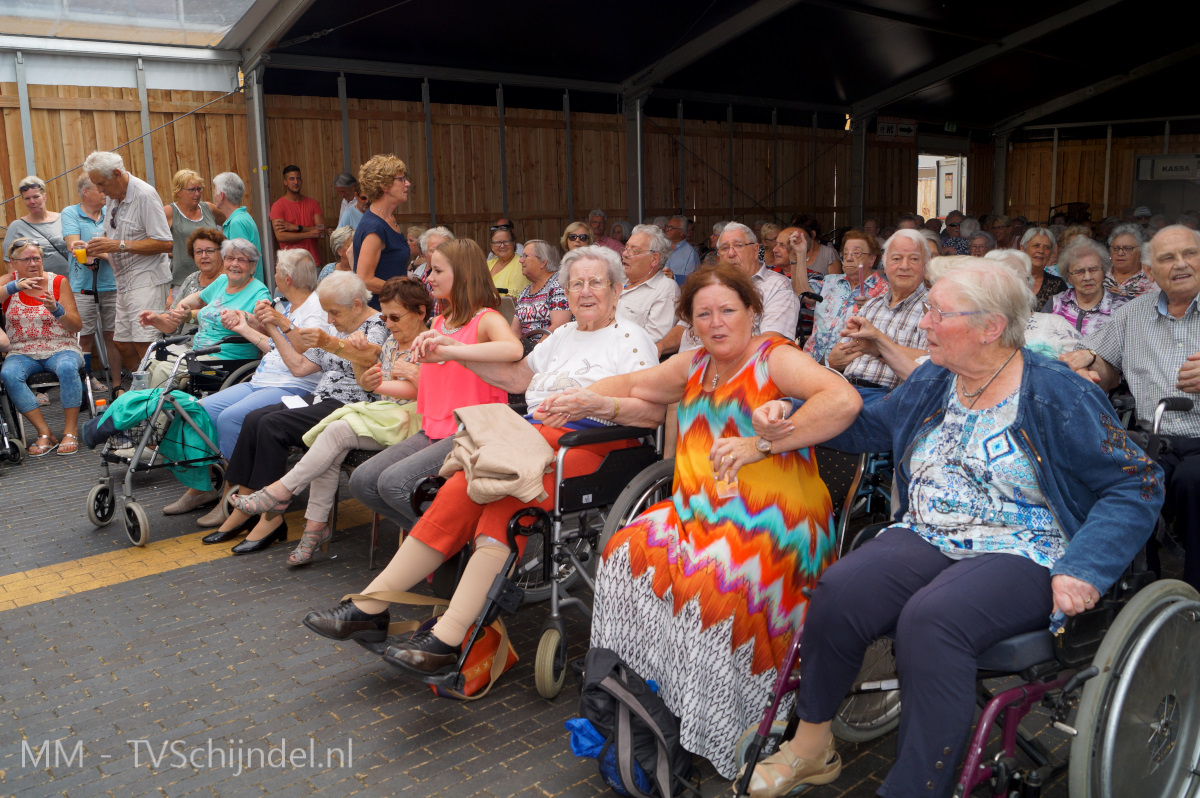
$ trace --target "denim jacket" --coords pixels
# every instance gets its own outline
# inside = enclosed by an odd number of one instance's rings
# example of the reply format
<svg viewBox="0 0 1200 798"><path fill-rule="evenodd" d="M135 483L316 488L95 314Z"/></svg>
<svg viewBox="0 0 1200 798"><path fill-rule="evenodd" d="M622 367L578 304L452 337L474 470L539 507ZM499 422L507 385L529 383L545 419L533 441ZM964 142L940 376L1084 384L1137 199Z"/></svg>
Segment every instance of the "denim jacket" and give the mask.
<svg viewBox="0 0 1200 798"><path fill-rule="evenodd" d="M1164 499L1163 470L1128 439L1103 391L1076 375L1063 364L1025 349L1018 412L1012 424L1018 444L1032 464L1049 509L1071 543L1051 571L1086 581L1103 593L1119 578L1152 533ZM927 362L883 399L865 407L852 426L823 445L846 452L895 451L899 504L894 517L901 518L907 509L911 450L918 438L941 424L954 373Z"/></svg>

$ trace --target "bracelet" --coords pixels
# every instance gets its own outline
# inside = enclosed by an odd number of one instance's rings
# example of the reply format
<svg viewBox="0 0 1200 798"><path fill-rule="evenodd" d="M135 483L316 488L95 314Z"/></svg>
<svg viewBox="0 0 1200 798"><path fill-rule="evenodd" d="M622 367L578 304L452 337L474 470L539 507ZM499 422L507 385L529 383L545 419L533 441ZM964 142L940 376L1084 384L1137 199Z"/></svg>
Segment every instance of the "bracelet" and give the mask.
<svg viewBox="0 0 1200 798"><path fill-rule="evenodd" d="M619 400L615 397L613 397L614 405L614 409L612 419L615 421L620 412L620 407Z"/></svg>
<svg viewBox="0 0 1200 798"><path fill-rule="evenodd" d="M57 319L65 315L65 309L61 303L56 301L56 305L55 309L51 312L53 317Z"/></svg>
<svg viewBox="0 0 1200 798"><path fill-rule="evenodd" d="M332 353L336 355L340 353L344 347L345 344L343 339L339 339L337 349Z"/></svg>
<svg viewBox="0 0 1200 798"><path fill-rule="evenodd" d="M1092 357L1091 361L1087 364L1086 368L1090 368L1096 361L1098 357L1098 353L1093 349L1087 350L1091 353Z"/></svg>

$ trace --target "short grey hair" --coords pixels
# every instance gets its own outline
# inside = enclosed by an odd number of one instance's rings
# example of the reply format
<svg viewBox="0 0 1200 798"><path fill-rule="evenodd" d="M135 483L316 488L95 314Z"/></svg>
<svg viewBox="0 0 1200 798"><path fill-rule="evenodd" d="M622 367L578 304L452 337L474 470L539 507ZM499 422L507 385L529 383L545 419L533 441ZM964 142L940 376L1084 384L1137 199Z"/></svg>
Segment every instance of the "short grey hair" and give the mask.
<svg viewBox="0 0 1200 798"><path fill-rule="evenodd" d="M26 190L33 188L39 189L43 195L46 193L46 183L39 177L35 175L28 175L22 178L18 185L18 193L22 193Z"/></svg>
<svg viewBox="0 0 1200 798"><path fill-rule="evenodd" d="M620 257L610 248L598 245L591 245L568 252L562 259L558 274L558 281L564 289L569 285L571 268L582 260L599 260L605 265L609 278L613 285L623 285L625 277Z"/></svg>
<svg viewBox="0 0 1200 798"><path fill-rule="evenodd" d="M926 238L918 229L906 228L897 230L893 235L888 238L883 247L883 260L885 265L887 263L888 255L890 248L902 238L906 239L919 246L923 259L922 263L923 267L928 267L931 257Z"/></svg>
<svg viewBox="0 0 1200 798"><path fill-rule="evenodd" d="M357 186L358 181L352 173L343 171L334 178L333 185L337 188L349 188Z"/></svg>
<svg viewBox="0 0 1200 798"><path fill-rule="evenodd" d="M1098 256L1104 275L1110 275L1112 267L1111 258L1106 248L1089 238L1080 235L1068 245L1059 256L1058 267L1060 274L1064 279L1070 275L1071 270L1081 257L1088 255Z"/></svg>
<svg viewBox="0 0 1200 798"><path fill-rule="evenodd" d="M1200 231L1188 227L1184 225L1170 225L1158 231L1155 234L1144 248L1143 264L1148 265L1153 265L1153 255L1154 243L1160 235L1170 232L1182 231L1190 235L1196 246L1200 248Z"/></svg>
<svg viewBox="0 0 1200 798"><path fill-rule="evenodd" d="M1019 245L1022 250L1035 238L1041 236L1046 237L1052 249L1057 246L1057 239L1053 231L1044 227L1031 227L1025 231L1020 240Z"/></svg>
<svg viewBox="0 0 1200 798"><path fill-rule="evenodd" d="M959 236L965 239L969 240L971 236L981 229L977 218L972 216L964 216L960 223L960 227Z"/></svg>
<svg viewBox="0 0 1200 798"><path fill-rule="evenodd" d="M278 251L276 258L276 269L283 275L290 278L294 286L302 290L311 291L316 287L318 274L316 264L310 252L305 249L298 248Z"/></svg>
<svg viewBox="0 0 1200 798"><path fill-rule="evenodd" d="M1123 223L1114 227L1109 236L1106 242L1110 247L1117 237L1127 235L1132 236L1137 244L1141 245L1146 243L1150 240L1141 224L1131 223Z"/></svg>
<svg viewBox="0 0 1200 798"><path fill-rule="evenodd" d="M644 234L649 236L648 246L650 251L656 253L660 256L659 263L660 268L664 266L673 246L659 227L654 225L639 225L634 227L631 235Z"/></svg>
<svg viewBox="0 0 1200 798"><path fill-rule="evenodd" d="M422 255L429 255L428 246L429 239L434 236L442 236L447 240L455 240L455 235L451 230L443 226L439 226L427 230L418 237L418 246L419 250Z"/></svg>
<svg viewBox="0 0 1200 798"><path fill-rule="evenodd" d="M348 225L344 225L335 229L330 235L330 246L336 255L342 247L352 242L353 237L356 229Z"/></svg>
<svg viewBox="0 0 1200 798"><path fill-rule="evenodd" d="M994 250L998 245L996 240L990 232L983 230L977 230L968 237L968 245L976 239L980 238L984 239L986 244L989 248L989 250Z"/></svg>
<svg viewBox="0 0 1200 798"><path fill-rule="evenodd" d="M1035 301L1033 293L1007 258L995 258L1011 268L997 269L983 259L970 256L937 257L929 269L935 283L945 281L955 287L965 302L983 313L966 317L970 326L980 329L986 325L988 314L1000 315L1005 321L1005 326L998 343L1007 348L1017 349L1024 346L1026 327L1030 319L1030 309Z"/></svg>
<svg viewBox="0 0 1200 798"><path fill-rule="evenodd" d="M93 182L85 171L77 178L76 185L77 191L81 198L82 198L84 191L89 188L94 186Z"/></svg>
<svg viewBox="0 0 1200 798"><path fill-rule="evenodd" d="M1018 273L1024 276L1027 285L1032 289L1034 282L1032 271L1032 261L1028 254L1021 250L1005 249L997 249L989 252L982 257L986 260L998 261L1005 264Z"/></svg>
<svg viewBox="0 0 1200 798"><path fill-rule="evenodd" d="M544 262L544 268L546 272L551 273L558 271L561 259L558 247L547 241L540 239L531 239L524 244L524 254L530 254Z"/></svg>
<svg viewBox="0 0 1200 798"><path fill-rule="evenodd" d="M595 216L599 216L603 218L607 223L607 213L602 209L597 208L590 211L588 215L589 220Z"/></svg>
<svg viewBox="0 0 1200 798"><path fill-rule="evenodd" d="M719 236L723 231L727 223L725 222L716 222L712 227L712 233Z"/></svg>
<svg viewBox="0 0 1200 798"><path fill-rule="evenodd" d="M673 222L677 222L681 224L681 228L685 235L691 220L685 215L680 214L670 217L669 221Z"/></svg>
<svg viewBox="0 0 1200 798"><path fill-rule="evenodd" d="M611 228L621 228L626 238L628 238L631 234L631 226L629 222L624 220L617 220L612 223Z"/></svg>
<svg viewBox="0 0 1200 798"><path fill-rule="evenodd" d="M660 228L664 228L669 220L668 216L657 216L652 219L652 224Z"/></svg>
<svg viewBox="0 0 1200 798"><path fill-rule="evenodd" d="M339 271L335 270L324 278L315 290L319 298L337 306L348 308L352 307L355 300L359 300L364 307L368 307L372 294L361 279L354 273L350 271Z"/></svg>
<svg viewBox="0 0 1200 798"><path fill-rule="evenodd" d="M234 205L241 205L245 190L245 186L240 176L233 172L224 172L215 176L212 181L214 193L224 194L226 200Z"/></svg>
<svg viewBox="0 0 1200 798"><path fill-rule="evenodd" d="M254 243L244 238L233 238L224 240L221 246L220 251L222 258L227 257L234 253L240 254L251 260L251 266L255 266L261 258L260 251Z"/></svg>
<svg viewBox="0 0 1200 798"><path fill-rule="evenodd" d="M113 178L118 171L126 171L122 157L116 153L109 151L93 151L86 158L82 166L83 170L88 173L96 172L105 178Z"/></svg>
<svg viewBox="0 0 1200 798"><path fill-rule="evenodd" d="M757 238L752 229L744 224L734 221L726 222L720 234L718 240L727 233L731 232L739 232L743 233L747 243L757 243Z"/></svg>

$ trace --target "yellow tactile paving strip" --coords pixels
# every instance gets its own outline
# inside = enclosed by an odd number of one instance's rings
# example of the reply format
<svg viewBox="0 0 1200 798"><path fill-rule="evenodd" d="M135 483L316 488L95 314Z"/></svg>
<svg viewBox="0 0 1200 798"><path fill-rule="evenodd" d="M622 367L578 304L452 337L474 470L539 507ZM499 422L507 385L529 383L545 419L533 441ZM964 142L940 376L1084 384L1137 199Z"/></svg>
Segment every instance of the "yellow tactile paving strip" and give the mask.
<svg viewBox="0 0 1200 798"><path fill-rule="evenodd" d="M211 546L202 544L200 539L210 530L149 543L141 548L132 546L105 553L0 577L0 611L14 609L211 561L231 556L230 549L234 543ZM371 522L371 513L357 501L347 500L339 503L337 529L342 530ZM304 525L303 510L286 514L291 530L289 540L298 540ZM153 518L150 531L153 537Z"/></svg>

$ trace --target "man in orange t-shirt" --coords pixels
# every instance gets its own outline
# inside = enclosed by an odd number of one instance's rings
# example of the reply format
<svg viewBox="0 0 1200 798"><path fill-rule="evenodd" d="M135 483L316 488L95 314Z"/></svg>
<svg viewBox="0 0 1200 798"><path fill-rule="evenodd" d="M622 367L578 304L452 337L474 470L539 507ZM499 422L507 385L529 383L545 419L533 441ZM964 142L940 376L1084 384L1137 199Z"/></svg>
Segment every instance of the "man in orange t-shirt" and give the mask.
<svg viewBox="0 0 1200 798"><path fill-rule="evenodd" d="M316 264L322 263L318 240L326 234L321 207L314 199L301 195L302 181L300 167L288 164L283 170L285 194L272 205L270 215L274 232L280 249L306 248L312 255Z"/></svg>

